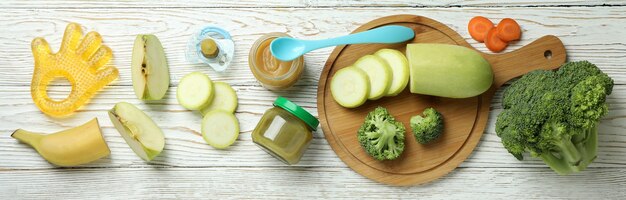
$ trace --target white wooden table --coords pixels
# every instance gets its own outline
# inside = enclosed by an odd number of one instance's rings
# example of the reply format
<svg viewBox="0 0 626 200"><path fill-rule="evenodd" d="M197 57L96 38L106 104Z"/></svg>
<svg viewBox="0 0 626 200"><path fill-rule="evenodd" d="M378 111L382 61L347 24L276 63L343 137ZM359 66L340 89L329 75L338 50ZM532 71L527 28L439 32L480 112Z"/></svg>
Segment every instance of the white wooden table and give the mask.
<svg viewBox="0 0 626 200"><path fill-rule="evenodd" d="M379 0L370 3L356 0L304 0L292 1L270 0L249 0L214 2L195 0L140 2L129 0L121 2L93 2L84 0L32 1L2 0L0 8L0 199L32 198L47 199L115 199L264 198L324 199L329 198L427 198L445 199L508 198L523 199L564 198L625 199L626 192L626 1L551 1L529 0L504 3L494 0L450 1ZM277 96L285 96L317 115L316 96L318 78L331 48L315 51L306 55L306 72L294 88L273 93L260 86L249 71L247 57L250 46L260 36L269 32L285 32L297 38L319 39L347 34L360 25L376 18L396 14L412 14L426 16L442 22L458 32L477 48L486 51L484 46L471 40L466 29L467 22L472 16L483 15L496 21L505 17L516 18L523 28L523 40L510 46L507 51L515 50L544 35L551 34L558 36L566 46L569 60L590 60L615 79L614 93L609 97L610 113L600 124L599 157L586 171L570 176L558 176L538 159L518 161L504 149L494 131L495 118L501 110L499 92L491 106L489 125L474 153L453 172L431 183L409 187L394 187L376 183L352 171L333 152L321 131L316 132L312 143L299 165L287 166L259 149L251 140L250 133L263 113ZM88 31L98 31L114 52L114 62L120 71L119 79L99 93L90 103L68 118L52 118L41 113L30 98L30 87L33 65L30 43L33 38L43 35L56 50L68 21L80 23ZM241 125L241 133L236 143L229 150L216 150L206 144L200 134L200 115L186 110L177 104L175 97L178 82L183 75L194 71L206 72L214 80L229 82L237 92L240 103L236 113ZM54 132L81 124L94 117L98 118L111 152L110 156L89 164L72 168L56 168L41 158L34 150L9 136L17 128L43 132ZM164 100L146 103L135 98L130 77L130 57L135 34L152 33L159 37L165 48L172 78L170 89ZM146 111L165 132L166 146L162 154L149 164L134 154L109 121L106 111L119 101L131 102ZM237 45L235 62L225 73L219 74L204 66L188 64L184 58L184 49L188 38L197 28L207 24L216 24L231 31ZM52 96L62 96L70 89L66 84L51 88Z"/></svg>

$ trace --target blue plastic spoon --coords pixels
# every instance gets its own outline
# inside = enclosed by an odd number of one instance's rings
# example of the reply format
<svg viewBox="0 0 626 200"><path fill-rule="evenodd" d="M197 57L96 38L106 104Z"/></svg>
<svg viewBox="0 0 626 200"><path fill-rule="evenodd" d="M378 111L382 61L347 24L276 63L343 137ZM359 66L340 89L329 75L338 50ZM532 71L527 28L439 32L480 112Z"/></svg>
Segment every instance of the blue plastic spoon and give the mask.
<svg viewBox="0 0 626 200"><path fill-rule="evenodd" d="M386 44L403 42L412 39L415 35L414 31L410 28L403 26L393 25L389 25L345 36L321 40L303 40L287 37L281 37L273 40L270 46L270 50L274 57L282 61L290 61L295 59L310 51L322 48L333 46L351 44L376 43L384 43Z"/></svg>

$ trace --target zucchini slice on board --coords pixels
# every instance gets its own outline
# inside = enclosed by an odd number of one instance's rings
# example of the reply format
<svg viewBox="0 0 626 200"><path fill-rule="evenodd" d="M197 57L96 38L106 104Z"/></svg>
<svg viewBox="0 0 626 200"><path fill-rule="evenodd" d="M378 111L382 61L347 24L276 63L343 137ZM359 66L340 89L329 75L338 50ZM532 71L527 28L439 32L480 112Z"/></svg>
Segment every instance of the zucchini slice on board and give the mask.
<svg viewBox="0 0 626 200"><path fill-rule="evenodd" d="M368 97L369 100L376 100L386 95L390 85L391 85L392 74L391 69L387 63L381 58L377 56L373 55L366 55L356 61L354 65L358 68L362 69L368 75L370 83L370 91Z"/></svg>
<svg viewBox="0 0 626 200"><path fill-rule="evenodd" d="M357 107L363 104L368 98L369 93L370 89L370 83L368 75L362 70L353 66L349 66L344 68L337 71L333 77L330 84L331 93L335 101L339 104L344 107L351 108Z"/></svg>
<svg viewBox="0 0 626 200"><path fill-rule="evenodd" d="M395 96L401 93L406 87L408 83L409 79L409 73L410 75L408 61L402 52L392 49L382 49L373 54L379 57L386 61L391 69L392 73L392 78L390 87L385 96Z"/></svg>

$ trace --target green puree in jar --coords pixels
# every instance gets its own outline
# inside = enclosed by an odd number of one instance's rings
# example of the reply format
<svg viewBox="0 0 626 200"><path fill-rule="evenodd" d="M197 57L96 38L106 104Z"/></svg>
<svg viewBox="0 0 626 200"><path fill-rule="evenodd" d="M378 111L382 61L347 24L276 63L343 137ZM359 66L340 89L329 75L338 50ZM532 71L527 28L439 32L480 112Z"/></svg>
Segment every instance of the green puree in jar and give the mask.
<svg viewBox="0 0 626 200"><path fill-rule="evenodd" d="M309 145L312 139L312 133L317 127L319 121L304 109L288 100L279 96L274 103L274 107L266 111L261 119L252 133L252 140L264 150L278 159L289 165L298 163L304 152Z"/></svg>

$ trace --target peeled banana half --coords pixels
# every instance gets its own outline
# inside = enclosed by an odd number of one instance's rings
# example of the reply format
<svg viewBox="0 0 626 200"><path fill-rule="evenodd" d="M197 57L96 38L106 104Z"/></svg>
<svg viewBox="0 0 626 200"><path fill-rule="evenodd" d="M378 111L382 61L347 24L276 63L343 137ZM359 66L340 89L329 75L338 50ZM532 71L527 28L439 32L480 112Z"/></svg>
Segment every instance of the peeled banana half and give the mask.
<svg viewBox="0 0 626 200"><path fill-rule="evenodd" d="M100 127L97 118L95 118L84 124L73 128L50 134L45 134L32 132L21 129L16 130L11 136L14 138L31 146L45 159L51 163L60 166L74 166L88 163L109 155L110 151L101 133Z"/></svg>

